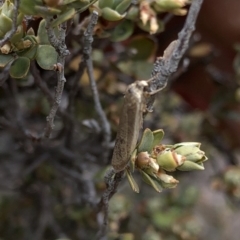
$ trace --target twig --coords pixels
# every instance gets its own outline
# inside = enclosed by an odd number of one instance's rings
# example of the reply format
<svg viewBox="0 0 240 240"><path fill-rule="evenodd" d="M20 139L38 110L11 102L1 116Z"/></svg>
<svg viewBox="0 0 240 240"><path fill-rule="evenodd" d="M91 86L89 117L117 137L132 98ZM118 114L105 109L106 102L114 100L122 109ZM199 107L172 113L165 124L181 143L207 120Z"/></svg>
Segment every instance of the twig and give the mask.
<svg viewBox="0 0 240 240"><path fill-rule="evenodd" d="M67 109L69 115L72 116L73 116L75 108L75 103L74 105L75 98L77 94L79 89L78 85L79 83L79 78L80 80L84 72L85 67L85 63L83 61L81 62L80 62L78 70L74 77L70 92L69 93L69 103ZM73 137L73 133L75 128L75 124L67 124L67 128L65 142L66 147L70 149L72 147Z"/></svg>
<svg viewBox="0 0 240 240"><path fill-rule="evenodd" d="M93 11L89 24L85 32L84 33L83 44L84 42L83 55L83 59L86 65L89 78L95 106L95 109L98 115L101 125L104 136L103 137L103 146L104 146L106 150L104 152L104 158L105 160L108 156L109 142L110 142L111 132L109 123L103 110L99 99L99 96L96 84L93 73L94 69L93 70L93 65L91 57L92 49L91 45L93 41L93 36L92 38L94 28L97 23L98 17L98 13L95 11Z"/></svg>
<svg viewBox="0 0 240 240"><path fill-rule="evenodd" d="M46 97L48 101L51 104L52 103L54 99L50 90L47 85L42 79L40 75L40 71L37 69L36 64L33 60L31 63L31 72L34 78L34 80L35 84L39 87Z"/></svg>
<svg viewBox="0 0 240 240"><path fill-rule="evenodd" d="M57 85L53 104L49 114L47 118L47 124L44 132L44 136L45 138L49 138L54 127L54 119L59 106L61 102L62 92L63 94L64 85L66 81L64 74L65 58L69 53L66 46L65 42L66 32L66 26L67 26L66 22L62 24L61 23L59 34L59 40L55 35L53 29L50 25L51 19L47 18L46 21L46 28L51 45L55 48L58 53L58 64L60 67L58 71L57 72L57 77L58 81Z"/></svg>
<svg viewBox="0 0 240 240"><path fill-rule="evenodd" d="M50 155L47 153L43 153L43 154L39 156L34 159L33 160L31 164L24 169L21 173L21 178L23 178L30 174L37 168L45 161L49 158Z"/></svg>
<svg viewBox="0 0 240 240"><path fill-rule="evenodd" d="M53 201L49 187L42 185L40 185L41 189L40 198L41 210L39 218L38 228L35 232L34 235L34 239L39 240L43 239L47 228L51 229L56 235L57 238L67 238L67 236L61 229L56 221L53 216L52 209Z"/></svg>
<svg viewBox="0 0 240 240"><path fill-rule="evenodd" d="M90 205L94 207L96 206L96 191L94 185L94 184L89 177L86 176L88 175L83 173L85 172L75 171L75 170L68 167L64 166L57 162L56 162L54 166L54 168L55 168L60 171L64 174L71 178L74 182L78 184L79 188L80 191L81 189L81 193L80 198L83 203L86 204Z"/></svg>
<svg viewBox="0 0 240 240"><path fill-rule="evenodd" d="M16 136L26 137L25 133L22 131L23 130L19 128L10 122L10 121L3 117L0 117L0 126L4 128L9 130L11 132Z"/></svg>
<svg viewBox="0 0 240 240"><path fill-rule="evenodd" d="M20 0L15 0L14 3L14 12L12 20L12 27L10 31L6 33L4 37L0 42L0 47L2 47L6 42L10 40L10 38L14 35L17 30L17 19L18 11L20 3Z"/></svg>
<svg viewBox="0 0 240 240"><path fill-rule="evenodd" d="M164 88L167 84L167 82L172 73L176 71L179 63L187 49L188 49L190 37L195 29L195 23L203 0L194 0L191 5L188 14L183 28L178 35L178 40L171 43L164 53L164 56L157 59L154 65L154 68L152 72L152 80L149 85L152 92L157 89ZM153 99L152 97L148 106L150 109L153 103Z"/></svg>
<svg viewBox="0 0 240 240"><path fill-rule="evenodd" d="M98 233L96 238L97 240L101 240L105 238L107 231L108 215L108 211L109 201L114 194L116 193L118 186L120 183L123 177L124 173L124 171L123 171L116 173L115 172L113 168L111 168L107 173L105 176L105 182L107 187L98 205L99 211L103 210L104 217L103 222L100 227L100 229Z"/></svg>
<svg viewBox="0 0 240 240"><path fill-rule="evenodd" d="M54 102L54 98L53 95L47 85L43 80L41 77L40 72L37 68L35 62L32 62L31 65L31 72L34 78L34 81L35 83L40 89L46 97L50 105ZM59 111L59 115L61 116L69 122L69 125L73 125L74 123L74 118L67 113L67 112L60 108L57 110Z"/></svg>

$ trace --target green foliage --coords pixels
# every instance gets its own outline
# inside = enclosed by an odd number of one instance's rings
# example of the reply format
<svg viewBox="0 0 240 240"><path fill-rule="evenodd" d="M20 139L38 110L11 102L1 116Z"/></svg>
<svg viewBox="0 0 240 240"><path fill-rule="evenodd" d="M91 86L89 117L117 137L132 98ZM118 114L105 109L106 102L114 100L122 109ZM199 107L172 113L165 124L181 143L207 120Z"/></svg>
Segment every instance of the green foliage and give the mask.
<svg viewBox="0 0 240 240"><path fill-rule="evenodd" d="M142 175L143 180L148 184L152 186L157 192L161 192L163 188L172 188L177 187L178 181L171 176L165 173L165 171L173 172L177 169L183 171L202 170L204 169L203 164L207 159L204 152L200 150L200 143L190 142L179 143L172 145L168 145L160 144L163 138L164 134L162 129L157 130L153 132L149 129L145 129L142 137L131 158L131 168L133 172L136 169L138 169ZM128 179L131 186L134 191L138 192L138 186L136 186L135 182L131 174L127 171Z"/></svg>
<svg viewBox="0 0 240 240"><path fill-rule="evenodd" d="M46 29L46 18L55 16L54 20L51 22L50 27L54 28L55 37L58 37L59 33L59 25L64 22L65 22L74 17L76 11L81 12L95 2L93 1L81 1L77 0L67 1L46 1L46 4L39 0L21 0L19 11L17 18L17 30L10 39L10 42L5 43L0 50L0 66L4 67L10 64L14 64L11 68L10 75L14 78L24 78L28 74L30 62L36 60L40 67L46 70L53 70L54 66L57 62L57 54L55 50L51 45L49 41ZM6 0L0 8L0 38L4 37L6 33L12 29L12 23L14 7L14 1ZM37 36L33 36L34 32L25 28L23 20L26 17L24 15L39 15L44 18L40 23L37 32ZM20 70L19 65L23 62L24 67Z"/></svg>
<svg viewBox="0 0 240 240"><path fill-rule="evenodd" d="M134 30L134 23L129 20L125 19L127 20L124 20L118 25L116 27L112 32L110 37L111 41L116 42L123 41L129 38L132 34Z"/></svg>
<svg viewBox="0 0 240 240"><path fill-rule="evenodd" d="M9 71L11 76L18 79L26 77L30 67L30 59L26 57L18 57L17 59L12 62L14 63L12 63Z"/></svg>
<svg viewBox="0 0 240 240"><path fill-rule="evenodd" d="M0 54L0 67L3 68L15 58L11 55Z"/></svg>
<svg viewBox="0 0 240 240"><path fill-rule="evenodd" d="M113 0L99 0L98 6L102 17L107 20L110 21L118 21L122 19L126 16L126 13L125 13L127 9L130 5L131 4L131 0L125 0L121 1Z"/></svg>
<svg viewBox="0 0 240 240"><path fill-rule="evenodd" d="M46 70L53 70L54 68L54 64L58 63L57 62L57 59L58 55L56 51L52 46L48 45L39 45L38 48L36 56L36 60L40 67Z"/></svg>

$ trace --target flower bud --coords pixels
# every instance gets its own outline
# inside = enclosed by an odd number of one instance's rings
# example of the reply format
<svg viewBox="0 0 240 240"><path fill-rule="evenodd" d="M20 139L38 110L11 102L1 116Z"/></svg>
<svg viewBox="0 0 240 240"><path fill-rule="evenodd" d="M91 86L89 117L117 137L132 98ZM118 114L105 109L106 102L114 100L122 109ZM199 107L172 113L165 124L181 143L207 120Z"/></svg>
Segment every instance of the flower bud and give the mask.
<svg viewBox="0 0 240 240"><path fill-rule="evenodd" d="M178 166L182 165L184 161L184 157L179 154L178 155L175 151L171 151L169 148L162 153L160 153L157 157L157 162L161 168L167 171L175 171L175 170Z"/></svg>
<svg viewBox="0 0 240 240"><path fill-rule="evenodd" d="M167 174L163 171L159 171L157 174L158 179L162 180L161 181L161 186L164 188L175 188L179 182L179 181L174 178L170 175Z"/></svg>
<svg viewBox="0 0 240 240"><path fill-rule="evenodd" d="M5 0L5 2L3 4L1 8L1 14L3 14L12 19L14 14L13 15L14 11L14 4L9 0Z"/></svg>
<svg viewBox="0 0 240 240"><path fill-rule="evenodd" d="M207 160L207 158L204 152L200 150L200 145L202 144L195 142L187 142L183 143L179 143L172 146L175 152L179 154L185 158L185 160L183 164L181 166L177 167L177 169L183 171L200 170L204 170L203 162Z"/></svg>
<svg viewBox="0 0 240 240"><path fill-rule="evenodd" d="M11 50L11 46L10 42L5 43L0 49L0 52L3 54L9 54L9 53Z"/></svg>
<svg viewBox="0 0 240 240"><path fill-rule="evenodd" d="M158 172L159 168L159 166L156 162L156 160L150 157L148 153L149 152L140 152L137 157L136 162L136 166L141 169L148 168L149 168L151 172L155 173Z"/></svg>

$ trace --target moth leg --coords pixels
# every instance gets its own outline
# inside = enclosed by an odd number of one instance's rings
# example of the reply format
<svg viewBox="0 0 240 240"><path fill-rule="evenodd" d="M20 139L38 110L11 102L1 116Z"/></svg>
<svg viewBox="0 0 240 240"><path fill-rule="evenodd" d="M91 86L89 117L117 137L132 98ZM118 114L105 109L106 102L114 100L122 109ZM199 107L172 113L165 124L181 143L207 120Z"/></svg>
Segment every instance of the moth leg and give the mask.
<svg viewBox="0 0 240 240"><path fill-rule="evenodd" d="M139 188L136 182L133 177L129 168L128 166L125 170L128 180L129 183L131 187L134 192L139 193Z"/></svg>
<svg viewBox="0 0 240 240"><path fill-rule="evenodd" d="M163 87L158 89L147 93L150 95L154 95L159 92L164 88L165 88L165 86Z"/></svg>
<svg viewBox="0 0 240 240"><path fill-rule="evenodd" d="M135 149L132 154L130 158L130 168L133 173L135 169L135 164L137 153L137 149Z"/></svg>

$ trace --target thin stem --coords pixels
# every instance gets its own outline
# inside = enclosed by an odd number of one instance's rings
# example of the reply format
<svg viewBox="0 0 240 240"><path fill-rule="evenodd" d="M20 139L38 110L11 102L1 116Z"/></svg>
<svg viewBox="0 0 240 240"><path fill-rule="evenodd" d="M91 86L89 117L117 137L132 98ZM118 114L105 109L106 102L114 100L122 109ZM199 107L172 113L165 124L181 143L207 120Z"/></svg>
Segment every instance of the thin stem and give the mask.
<svg viewBox="0 0 240 240"><path fill-rule="evenodd" d="M92 50L92 46L91 45L93 41L93 36L92 38L94 27L96 26L98 18L98 13L95 11L93 11L89 24L84 34L84 40L83 38L84 45L83 54L83 58L86 65L87 71L89 78L95 106L95 109L98 115L101 125L104 136L103 145L104 146L106 150L104 152L106 153L104 157L105 160L108 156L109 142L110 142L111 132L109 123L101 105L97 88L96 82L94 78L93 71L94 73L93 65L91 57Z"/></svg>
<svg viewBox="0 0 240 240"><path fill-rule="evenodd" d="M159 57L154 64L154 67L152 73L152 81L148 84L151 91L159 90L165 88L170 77L177 69L180 61L185 53L189 46L189 41L192 34L195 29L195 25L197 17L201 7L203 0L193 0L188 13L185 23L183 28L178 35L178 39L171 43L165 51L163 57ZM147 103L148 109L152 109L153 104L154 100L154 96L152 96Z"/></svg>
<svg viewBox="0 0 240 240"><path fill-rule="evenodd" d="M31 64L31 72L34 78L34 80L35 84L39 87L44 94L48 100L48 102L51 104L52 103L54 99L50 90L47 85L42 79L40 75L40 71L37 69L36 64L34 61Z"/></svg>
<svg viewBox="0 0 240 240"><path fill-rule="evenodd" d="M108 215L109 201L114 194L116 193L118 186L120 183L123 177L124 173L124 171L123 171L116 173L115 172L113 168L112 168L106 173L105 178L105 182L107 187L105 191L102 196L102 197L98 205L99 211L103 210L104 217L103 218L103 222L100 227L99 231L96 238L97 240L101 240L105 238L107 232L108 220Z"/></svg>
<svg viewBox="0 0 240 240"><path fill-rule="evenodd" d="M65 58L69 53L66 46L65 42L66 32L66 22L62 24L61 25L59 33L59 38L56 38L53 29L50 25L51 19L47 18L46 21L46 27L50 43L55 48L58 53L58 61L57 65L61 67L58 68L57 75L57 79L58 79L54 100L50 112L47 118L47 124L45 129L44 136L45 138L49 138L53 129L54 129L54 119L56 115L58 109L61 102L62 95L64 87L66 80L64 74Z"/></svg>

